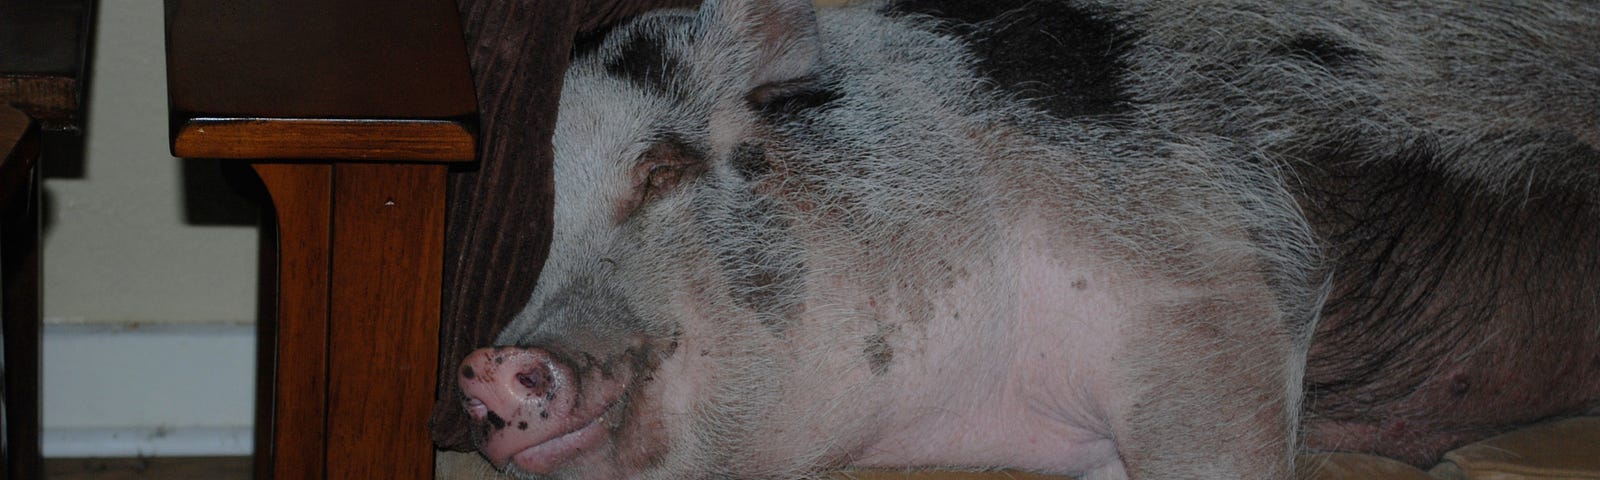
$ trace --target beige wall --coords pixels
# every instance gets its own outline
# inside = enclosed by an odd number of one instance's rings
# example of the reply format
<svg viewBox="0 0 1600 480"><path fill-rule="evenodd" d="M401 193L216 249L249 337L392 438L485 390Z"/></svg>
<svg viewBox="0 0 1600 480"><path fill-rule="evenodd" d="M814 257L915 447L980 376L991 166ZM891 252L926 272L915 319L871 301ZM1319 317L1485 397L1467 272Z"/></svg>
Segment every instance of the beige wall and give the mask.
<svg viewBox="0 0 1600 480"><path fill-rule="evenodd" d="M248 453L253 408L254 328L240 323L254 322L257 240L254 226L196 226L185 223L180 162L168 154L162 0L100 0L81 178L45 178L47 225L44 247L43 431L43 448L47 456L234 455Z"/></svg>
<svg viewBox="0 0 1600 480"><path fill-rule="evenodd" d="M84 178L47 178L45 187L53 214L44 247L44 315L51 321L82 322L246 322L254 320L256 239L253 227L188 226L183 220L179 162L168 154L163 46L163 8L161 0L100 0L85 149Z"/></svg>

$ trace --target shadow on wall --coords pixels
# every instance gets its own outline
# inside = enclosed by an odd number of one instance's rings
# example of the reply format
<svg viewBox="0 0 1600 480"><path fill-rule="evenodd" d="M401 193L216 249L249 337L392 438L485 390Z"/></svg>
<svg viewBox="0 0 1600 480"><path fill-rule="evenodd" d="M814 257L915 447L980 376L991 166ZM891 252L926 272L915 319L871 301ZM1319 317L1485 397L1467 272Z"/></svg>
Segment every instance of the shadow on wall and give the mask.
<svg viewBox="0 0 1600 480"><path fill-rule="evenodd" d="M259 226L262 205L268 200L265 187L249 166L239 162L204 159L177 159L181 164L180 176L185 224L199 226Z"/></svg>
<svg viewBox="0 0 1600 480"><path fill-rule="evenodd" d="M39 173L41 177L39 210L41 225L40 236L48 237L58 222L57 209L58 202L45 179L65 179L80 180L85 178L85 137L79 132L46 131L40 138L40 154Z"/></svg>
<svg viewBox="0 0 1600 480"><path fill-rule="evenodd" d="M242 163L203 159L175 159L180 165L180 178L184 224L196 226L256 226L260 225L261 209L268 198L264 187L249 166ZM42 136L42 157L50 159L42 164L42 178L81 180L85 178L84 137L80 135L57 133ZM47 237L58 220L57 211L58 201L47 186L42 189L41 210L42 233Z"/></svg>

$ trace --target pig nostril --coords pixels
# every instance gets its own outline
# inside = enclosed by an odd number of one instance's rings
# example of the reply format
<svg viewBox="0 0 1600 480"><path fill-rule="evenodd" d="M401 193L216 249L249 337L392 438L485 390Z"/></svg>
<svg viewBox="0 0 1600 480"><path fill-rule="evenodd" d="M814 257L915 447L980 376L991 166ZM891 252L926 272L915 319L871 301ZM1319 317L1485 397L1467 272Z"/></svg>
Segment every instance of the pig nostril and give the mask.
<svg viewBox="0 0 1600 480"><path fill-rule="evenodd" d="M518 374L517 379L523 386L531 390L538 390L540 385L539 379L535 378L533 374L529 373L525 373L523 374Z"/></svg>

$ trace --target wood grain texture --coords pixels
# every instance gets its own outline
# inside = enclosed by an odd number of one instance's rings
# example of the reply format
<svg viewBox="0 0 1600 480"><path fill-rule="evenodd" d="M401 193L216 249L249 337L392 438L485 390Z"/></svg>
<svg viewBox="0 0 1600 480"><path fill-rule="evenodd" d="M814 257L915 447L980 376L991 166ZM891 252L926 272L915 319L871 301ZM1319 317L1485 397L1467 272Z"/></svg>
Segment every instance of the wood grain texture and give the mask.
<svg viewBox="0 0 1600 480"><path fill-rule="evenodd" d="M0 252L0 320L3 324L4 345L5 471L7 478L37 478L40 470L40 330L41 323L39 171L36 167L39 135L36 126L19 111L0 104Z"/></svg>
<svg viewBox="0 0 1600 480"><path fill-rule="evenodd" d="M37 156L37 133L32 119L20 110L0 103L0 196L9 195L14 188L13 184L22 179L26 172L32 169Z"/></svg>
<svg viewBox="0 0 1600 480"><path fill-rule="evenodd" d="M441 284L446 166L437 164L335 164L334 169L334 237L327 443L327 479L424 478L432 476L433 450L427 429L427 418L433 407Z"/></svg>
<svg viewBox="0 0 1600 480"><path fill-rule="evenodd" d="M188 158L265 159L308 159L457 162L473 160L475 138L469 122L437 120L344 120L255 118L246 119L194 118L179 126L172 143L173 156Z"/></svg>
<svg viewBox="0 0 1600 480"><path fill-rule="evenodd" d="M93 0L0 0L0 105L14 105L39 121L45 128L72 130L80 127L80 117L86 74L85 66L95 7Z"/></svg>
<svg viewBox="0 0 1600 480"><path fill-rule="evenodd" d="M81 105L81 84L76 78L52 75L22 75L0 74L0 105L9 104L26 111L29 115L63 124L59 129L74 129L81 128L81 120L78 116Z"/></svg>
<svg viewBox="0 0 1600 480"><path fill-rule="evenodd" d="M452 373L470 350L491 343L500 329L527 302L549 247L553 191L550 146L562 80L575 36L656 7L694 5L698 0L635 0L576 2L528 2L513 0L461 0L460 6L479 98L481 147L478 169L451 174L447 235L445 294L439 371ZM437 389L440 400L431 421L434 439L442 449L471 450L467 419L455 399L459 396L453 376L443 375Z"/></svg>
<svg viewBox="0 0 1600 480"><path fill-rule="evenodd" d="M327 398L328 332L332 221L332 166L324 164L259 164L254 166L272 198L277 230L277 283L276 318L268 320L274 323L275 353L261 370L272 377L273 390L267 393L274 401L259 407L271 409L257 418L271 418L270 422L257 424L257 438L271 440L257 445L257 479L321 479L324 471L325 411Z"/></svg>

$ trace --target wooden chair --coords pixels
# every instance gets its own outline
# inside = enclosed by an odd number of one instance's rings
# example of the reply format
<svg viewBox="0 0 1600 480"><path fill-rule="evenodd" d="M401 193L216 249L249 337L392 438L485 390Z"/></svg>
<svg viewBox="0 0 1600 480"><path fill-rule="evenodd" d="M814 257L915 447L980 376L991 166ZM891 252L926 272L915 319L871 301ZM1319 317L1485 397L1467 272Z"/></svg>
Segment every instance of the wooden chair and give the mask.
<svg viewBox="0 0 1600 480"><path fill-rule="evenodd" d="M41 478L39 370L40 366L41 289L40 276L40 171L42 142L76 135L81 130L88 41L94 7L93 0L0 0L0 251L0 317L3 321L5 355L4 416L4 471L7 479Z"/></svg>
<svg viewBox="0 0 1600 480"><path fill-rule="evenodd" d="M248 162L267 186L274 214L267 216L277 240L268 285L276 294L262 328L262 402L258 405L256 478L313 479L429 478L432 472L433 448L427 429L435 381L443 247L445 184L448 165L474 159L476 107L454 0L237 0L167 0L168 78L174 156Z"/></svg>

